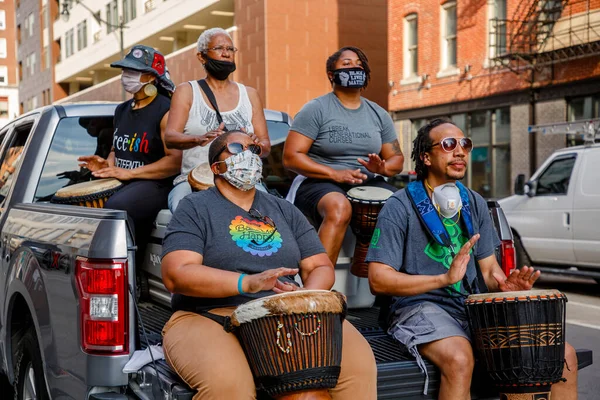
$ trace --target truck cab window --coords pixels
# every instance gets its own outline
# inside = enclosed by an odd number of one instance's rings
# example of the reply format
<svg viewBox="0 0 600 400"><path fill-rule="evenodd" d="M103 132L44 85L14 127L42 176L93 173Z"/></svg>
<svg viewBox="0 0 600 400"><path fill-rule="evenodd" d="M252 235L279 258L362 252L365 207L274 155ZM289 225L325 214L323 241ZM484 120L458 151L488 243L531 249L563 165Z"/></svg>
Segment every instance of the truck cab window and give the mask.
<svg viewBox="0 0 600 400"><path fill-rule="evenodd" d="M31 130L33 124L30 122L23 125L16 127L12 135L8 138L9 142L7 143L2 155L0 165L0 207L4 207L4 202L14 182L17 175L16 173L20 164L27 139Z"/></svg>
<svg viewBox="0 0 600 400"><path fill-rule="evenodd" d="M97 155L103 158L107 157L112 147L113 127L113 116L100 116L98 117L71 117L62 119L57 126L35 195L34 201L48 201L60 188L87 181L92 180L92 175L87 169L78 167L78 157L86 155Z"/></svg>
<svg viewBox="0 0 600 400"><path fill-rule="evenodd" d="M536 191L536 195L567 195L571 174L576 160L575 156L567 158L563 158L553 161L539 177Z"/></svg>

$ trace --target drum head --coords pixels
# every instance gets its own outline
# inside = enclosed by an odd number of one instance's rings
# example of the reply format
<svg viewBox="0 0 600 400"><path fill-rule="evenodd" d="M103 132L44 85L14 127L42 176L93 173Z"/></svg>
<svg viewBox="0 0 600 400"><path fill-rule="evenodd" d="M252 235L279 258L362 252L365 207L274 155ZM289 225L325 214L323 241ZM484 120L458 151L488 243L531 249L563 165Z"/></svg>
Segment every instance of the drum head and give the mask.
<svg viewBox="0 0 600 400"><path fill-rule="evenodd" d="M188 176L188 180L193 190L205 190L209 188L214 186L214 175L208 162L200 164L196 167L190 172Z"/></svg>
<svg viewBox="0 0 600 400"><path fill-rule="evenodd" d="M231 322L235 326L261 318L273 315L280 315L316 313L335 313L340 314L344 312L346 302L344 297L341 293L325 290L302 290L269 296L250 301L237 307L231 317Z"/></svg>
<svg viewBox="0 0 600 400"><path fill-rule="evenodd" d="M392 191L384 188L368 186L359 186L351 189L347 192L347 196L351 199L373 201L384 201L394 194Z"/></svg>
<svg viewBox="0 0 600 400"><path fill-rule="evenodd" d="M470 295L467 300L468 303L479 303L484 302L488 303L493 301L510 300L512 301L517 300L526 300L528 297L534 300L538 298L560 298L565 296L560 291L553 289L546 289L544 290L532 290L524 291L502 292L485 293L481 294Z"/></svg>
<svg viewBox="0 0 600 400"><path fill-rule="evenodd" d="M57 191L54 198L61 199L65 199L84 196L91 196L109 191L113 192L123 185L119 180L112 178L105 179L102 179L80 183L62 188Z"/></svg>

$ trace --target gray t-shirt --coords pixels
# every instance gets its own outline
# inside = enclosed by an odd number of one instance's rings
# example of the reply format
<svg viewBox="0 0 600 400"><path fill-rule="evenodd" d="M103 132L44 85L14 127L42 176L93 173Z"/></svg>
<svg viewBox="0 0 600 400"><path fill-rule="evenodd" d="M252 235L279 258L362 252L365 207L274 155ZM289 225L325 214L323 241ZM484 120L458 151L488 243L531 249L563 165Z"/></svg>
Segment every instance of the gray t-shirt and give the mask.
<svg viewBox="0 0 600 400"><path fill-rule="evenodd" d="M362 165L358 163L357 158L368 159L368 153L380 154L382 144L390 143L397 139L392 119L386 111L374 102L361 97L361 106L355 110L344 107L336 96L331 92L307 103L299 112L294 119L291 130L296 131L315 141L308 152L308 156L314 161L337 170L359 168L370 177L374 174L367 171Z"/></svg>
<svg viewBox="0 0 600 400"><path fill-rule="evenodd" d="M163 243L163 257L170 252L178 250L189 250L203 255L203 264L213 268L249 274L254 274L280 267L297 268L301 260L314 255L325 252L315 230L297 208L290 203L277 197L257 191L251 209L257 210L260 214L247 212L222 196L215 186L209 190L193 193L182 199L167 229ZM174 310L200 311L218 307L238 305L259 297L276 294L270 290L253 294L248 294L219 299L194 297L175 294L172 299L172 306ZM294 277L289 276L280 279L294 283ZM263 217L269 217L274 223L276 230L268 223L268 219Z"/></svg>
<svg viewBox="0 0 600 400"><path fill-rule="evenodd" d="M380 213L367 256L366 261L386 264L401 272L413 275L438 275L447 272L453 259L449 249L436 243L425 230L404 189L397 192L389 198ZM471 207L474 233L480 233L480 238L472 250L473 257L469 261L468 269L476 269L474 259L480 260L494 254L500 242L492 223L485 200L475 192L471 192ZM468 292L461 281L451 287L435 290L424 294L407 297L395 297L392 311L411 305L427 301L438 304L452 315L463 320L466 319L464 300ZM455 225L446 220L444 225L457 252L468 239L468 234L462 220Z"/></svg>

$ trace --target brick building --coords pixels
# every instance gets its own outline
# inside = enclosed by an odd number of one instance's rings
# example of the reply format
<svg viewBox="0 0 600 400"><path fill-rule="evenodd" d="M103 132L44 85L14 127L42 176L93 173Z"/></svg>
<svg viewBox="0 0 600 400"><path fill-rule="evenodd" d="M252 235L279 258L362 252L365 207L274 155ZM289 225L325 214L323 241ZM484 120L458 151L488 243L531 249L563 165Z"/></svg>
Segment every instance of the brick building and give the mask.
<svg viewBox="0 0 600 400"><path fill-rule="evenodd" d="M386 108L388 98L387 77L387 2L383 0L222 0L206 6L191 16L179 15L179 18L196 18L195 25L203 27L184 37L182 31L185 24L173 21L173 26L159 32L145 31L147 37L134 41L128 40L128 35L136 35L134 31L125 33L126 48L138 42L157 47L166 55L168 68L175 83L202 78L205 73L196 57L196 40L204 28L215 26L228 27L239 50L236 56L237 69L233 79L258 89L265 107L288 112L293 115L308 101L331 90L325 71L325 63L328 56L344 45L353 45L363 48L369 57L372 70L372 81L365 95ZM116 70L107 69L107 63L119 57L114 37L103 37L81 52L81 59L76 55L70 57L57 66L60 82L78 82L74 79L87 79L94 85L80 91L71 83L71 95L63 101L111 100L120 101L121 91ZM163 38L182 38L176 48L169 48L157 35ZM213 14L216 9L220 15L227 13L229 20L215 19ZM138 19L157 11L143 12L139 10ZM160 7L177 4L176 0L163 3ZM68 32L70 28L60 26L60 32ZM99 46L110 50L98 53ZM85 17L83 13L69 25ZM90 60L91 52L97 60Z"/></svg>
<svg viewBox="0 0 600 400"><path fill-rule="evenodd" d="M14 2L10 1L0 2L0 127L4 125L19 114L18 91L18 76L16 52L16 34Z"/></svg>
<svg viewBox="0 0 600 400"><path fill-rule="evenodd" d="M529 134L528 125L568 121L600 117L600 0L458 0L440 1L418 0L391 0L388 5L389 61L389 108L397 125L405 153L410 154L417 129L428 119L439 116L450 117L475 142L467 183L485 196L502 197L510 194L515 176L523 172L528 177L554 150L578 141L570 136ZM412 163L407 160L406 170L412 168Z"/></svg>

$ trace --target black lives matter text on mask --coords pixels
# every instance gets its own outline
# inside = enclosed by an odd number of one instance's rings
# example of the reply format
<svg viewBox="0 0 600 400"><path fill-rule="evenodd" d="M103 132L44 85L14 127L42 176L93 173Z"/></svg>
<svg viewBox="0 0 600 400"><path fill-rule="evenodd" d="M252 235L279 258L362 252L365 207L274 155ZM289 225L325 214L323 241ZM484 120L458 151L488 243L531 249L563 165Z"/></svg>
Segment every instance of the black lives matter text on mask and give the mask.
<svg viewBox="0 0 600 400"><path fill-rule="evenodd" d="M352 143L356 140L361 140L371 139L371 134L366 132L351 132L347 126L332 126L329 135L329 143Z"/></svg>

